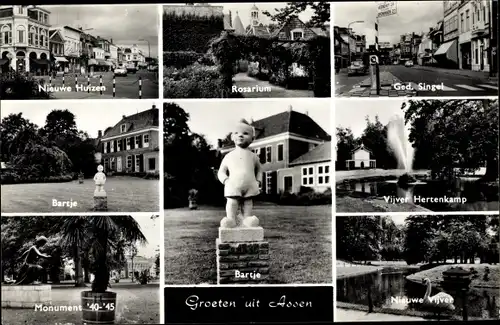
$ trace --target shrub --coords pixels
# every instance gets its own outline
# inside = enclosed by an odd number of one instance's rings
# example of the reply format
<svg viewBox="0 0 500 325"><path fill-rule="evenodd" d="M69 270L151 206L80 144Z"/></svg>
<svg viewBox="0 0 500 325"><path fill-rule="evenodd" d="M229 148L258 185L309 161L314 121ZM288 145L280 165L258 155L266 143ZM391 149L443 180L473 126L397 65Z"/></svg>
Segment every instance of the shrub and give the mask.
<svg viewBox="0 0 500 325"><path fill-rule="evenodd" d="M69 182L73 180L73 175L69 174L65 175L54 176L42 177L35 177L31 175L26 175L23 173L19 173L15 171L7 171L9 172L4 172L0 175L1 179L1 184L10 184L33 183L52 183L65 182Z"/></svg>
<svg viewBox="0 0 500 325"><path fill-rule="evenodd" d="M309 82L310 78L307 76L292 76L287 79L286 82L287 89L298 89L307 90L309 87Z"/></svg>
<svg viewBox="0 0 500 325"><path fill-rule="evenodd" d="M302 187L298 194L285 192L274 198L278 204L283 205L293 205L304 206L319 205L332 204L332 193L330 188L323 192L315 192L312 188ZM272 199L272 197L268 197L268 199Z"/></svg>
<svg viewBox="0 0 500 325"><path fill-rule="evenodd" d="M141 285L143 285L147 284L150 280L149 272L146 270L142 270L139 276L139 281Z"/></svg>
<svg viewBox="0 0 500 325"><path fill-rule="evenodd" d="M39 90L40 82L33 78L17 72L13 72L0 75L0 99L8 100L39 99L50 99L52 94Z"/></svg>
<svg viewBox="0 0 500 325"><path fill-rule="evenodd" d="M183 69L165 68L164 73L164 98L221 98L224 90L227 90L219 73L216 67L209 67L196 63Z"/></svg>

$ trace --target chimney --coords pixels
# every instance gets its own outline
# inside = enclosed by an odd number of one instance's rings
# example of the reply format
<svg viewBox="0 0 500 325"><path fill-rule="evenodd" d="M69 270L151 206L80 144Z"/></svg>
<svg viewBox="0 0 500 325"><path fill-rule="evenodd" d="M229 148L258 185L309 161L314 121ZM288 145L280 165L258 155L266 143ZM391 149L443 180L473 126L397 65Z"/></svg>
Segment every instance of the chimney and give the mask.
<svg viewBox="0 0 500 325"><path fill-rule="evenodd" d="M122 119L126 119L127 116L126 115L122 115Z"/></svg>
<svg viewBox="0 0 500 325"><path fill-rule="evenodd" d="M218 139L217 142L217 146L219 149L222 148L222 139Z"/></svg>
<svg viewBox="0 0 500 325"><path fill-rule="evenodd" d="M289 105L288 110L290 112L294 111L293 110L293 109L292 105Z"/></svg>
<svg viewBox="0 0 500 325"><path fill-rule="evenodd" d="M102 130L98 130L98 138L102 138Z"/></svg>
<svg viewBox="0 0 500 325"><path fill-rule="evenodd" d="M156 105L154 103L152 106L152 109L156 109Z"/></svg>

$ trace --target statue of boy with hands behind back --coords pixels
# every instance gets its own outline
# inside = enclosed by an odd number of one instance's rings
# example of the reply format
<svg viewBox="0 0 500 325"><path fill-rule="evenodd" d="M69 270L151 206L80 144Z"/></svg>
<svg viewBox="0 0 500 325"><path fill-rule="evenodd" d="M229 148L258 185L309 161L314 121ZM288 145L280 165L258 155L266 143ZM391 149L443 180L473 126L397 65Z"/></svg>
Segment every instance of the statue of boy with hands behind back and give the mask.
<svg viewBox="0 0 500 325"><path fill-rule="evenodd" d="M226 208L226 217L222 219L220 224L222 228L249 227L257 227L259 223L258 217L252 216L253 202L253 198L260 193L260 181L262 178L262 173L260 161L256 154L249 149L249 145L253 142L255 135L255 129L245 120L241 120L235 127L231 135L232 139L235 144L235 149L230 152L223 158L217 175L220 182L224 184L224 194L227 199ZM241 216L237 215L240 210Z"/></svg>

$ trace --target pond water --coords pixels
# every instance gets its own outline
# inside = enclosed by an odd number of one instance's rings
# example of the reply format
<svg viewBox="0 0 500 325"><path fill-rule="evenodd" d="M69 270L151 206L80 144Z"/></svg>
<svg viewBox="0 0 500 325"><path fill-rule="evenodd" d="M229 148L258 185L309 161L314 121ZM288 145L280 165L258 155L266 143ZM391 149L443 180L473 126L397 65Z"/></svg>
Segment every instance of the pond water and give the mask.
<svg viewBox="0 0 500 325"><path fill-rule="evenodd" d="M403 188L398 185L395 177L374 181L362 181L358 180L346 181L337 185L337 195L347 195L355 197L376 197L382 199L389 197L397 202L412 203L422 206L433 211L493 211L498 210L499 206L498 202L499 198L498 191L498 187L476 182L477 178L466 178L458 179L451 183L435 181L431 181L421 180L407 188ZM450 198L457 201L451 202L445 198ZM431 199L440 201L430 202Z"/></svg>
<svg viewBox="0 0 500 325"><path fill-rule="evenodd" d="M423 298L426 290L426 285L412 282L406 280L406 276L412 273L409 271L394 271L387 274L383 271L337 280L337 301L368 306L368 295L367 287L371 284L372 292L371 294L373 303L375 307L403 310L409 310L426 311L424 307L413 299ZM467 298L467 309L469 317L481 318L485 319L498 318L500 307L500 289L491 289L473 288L469 290ZM460 296L450 293L454 299L454 304L456 308L453 313L461 317L462 313L463 300ZM433 282L433 289L431 295L435 295L439 292ZM433 312L428 312L431 317Z"/></svg>

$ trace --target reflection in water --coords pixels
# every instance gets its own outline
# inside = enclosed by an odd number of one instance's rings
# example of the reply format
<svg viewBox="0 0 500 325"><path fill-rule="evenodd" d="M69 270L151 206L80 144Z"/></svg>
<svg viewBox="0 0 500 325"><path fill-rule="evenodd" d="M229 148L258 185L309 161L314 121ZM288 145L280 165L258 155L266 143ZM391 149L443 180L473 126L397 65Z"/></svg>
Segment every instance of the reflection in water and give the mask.
<svg viewBox="0 0 500 325"><path fill-rule="evenodd" d="M368 181L364 182L360 181L345 182L337 185L337 188L341 191L352 192L355 196L363 195L374 196L382 199L386 196L405 198L407 203L415 203L431 210L436 211L460 210L465 211L469 210L473 211L494 210L498 209L498 187L494 187L479 183L473 178L461 178L449 183L433 181L428 182L419 182L406 188L401 188L395 180L383 181ZM425 198L465 198L467 203L427 202L414 202L414 196Z"/></svg>
<svg viewBox="0 0 500 325"><path fill-rule="evenodd" d="M374 307L404 310L415 310L426 311L417 300L423 298L426 290L425 285L411 282L406 280L406 276L411 273L402 271L400 272L386 274L379 272L337 280L337 301L363 305L368 305L368 285L372 288L371 293ZM498 318L500 308L499 301L500 291L497 289L479 289L473 288L469 290L467 298L467 309L469 317L486 318ZM450 293L455 300L454 304L456 308L453 312L456 315L461 316L463 303L462 297L454 293ZM433 289L431 295L435 295L439 292L433 283Z"/></svg>

